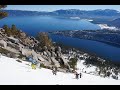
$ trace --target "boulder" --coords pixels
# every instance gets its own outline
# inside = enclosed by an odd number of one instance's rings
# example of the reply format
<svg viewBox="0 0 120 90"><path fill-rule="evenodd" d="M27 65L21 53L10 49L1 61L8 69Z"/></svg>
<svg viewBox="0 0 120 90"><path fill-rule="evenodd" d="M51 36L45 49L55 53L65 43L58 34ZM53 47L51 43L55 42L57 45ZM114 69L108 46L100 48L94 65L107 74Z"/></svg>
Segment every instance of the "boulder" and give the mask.
<svg viewBox="0 0 120 90"><path fill-rule="evenodd" d="M25 38L26 36L27 35L23 32L20 33L21 37L21 38Z"/></svg>
<svg viewBox="0 0 120 90"><path fill-rule="evenodd" d="M53 57L51 57L52 62L54 62L54 64L56 67L60 67L60 63Z"/></svg>
<svg viewBox="0 0 120 90"><path fill-rule="evenodd" d="M46 53L48 57L51 57L51 54L47 49Z"/></svg>
<svg viewBox="0 0 120 90"><path fill-rule="evenodd" d="M51 57L56 57L57 56L54 51L51 51Z"/></svg>
<svg viewBox="0 0 120 90"><path fill-rule="evenodd" d="M7 42L3 40L0 40L0 45L6 49L7 45Z"/></svg>
<svg viewBox="0 0 120 90"><path fill-rule="evenodd" d="M12 37L7 37L9 38L7 39L13 43L19 43L19 40L11 36Z"/></svg>
<svg viewBox="0 0 120 90"><path fill-rule="evenodd" d="M70 65L69 65L67 60L62 56L61 57L61 58L66 66L67 66L70 72L72 72L72 69L70 67Z"/></svg>

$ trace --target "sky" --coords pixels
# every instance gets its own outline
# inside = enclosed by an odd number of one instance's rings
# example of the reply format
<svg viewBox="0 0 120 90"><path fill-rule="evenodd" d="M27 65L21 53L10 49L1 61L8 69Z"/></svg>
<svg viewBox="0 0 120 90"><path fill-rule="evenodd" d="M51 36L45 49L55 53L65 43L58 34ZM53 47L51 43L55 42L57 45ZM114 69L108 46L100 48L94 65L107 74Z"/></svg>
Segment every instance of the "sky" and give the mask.
<svg viewBox="0 0 120 90"><path fill-rule="evenodd" d="M13 10L23 10L38 11L53 11L61 9L76 9L85 10L89 10L104 9L114 9L120 11L120 5L8 5L6 9Z"/></svg>

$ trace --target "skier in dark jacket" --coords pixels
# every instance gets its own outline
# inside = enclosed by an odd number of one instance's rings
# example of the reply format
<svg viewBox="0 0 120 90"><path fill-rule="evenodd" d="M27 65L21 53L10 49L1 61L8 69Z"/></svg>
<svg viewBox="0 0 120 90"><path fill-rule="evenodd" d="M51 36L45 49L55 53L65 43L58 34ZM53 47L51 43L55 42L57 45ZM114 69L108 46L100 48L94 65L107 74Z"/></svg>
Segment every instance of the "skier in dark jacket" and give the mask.
<svg viewBox="0 0 120 90"><path fill-rule="evenodd" d="M82 73L79 74L81 79L82 76Z"/></svg>
<svg viewBox="0 0 120 90"><path fill-rule="evenodd" d="M79 79L79 75L76 71L75 76L76 74L76 79Z"/></svg>
<svg viewBox="0 0 120 90"><path fill-rule="evenodd" d="M57 75L57 67L53 67L52 71L53 75Z"/></svg>

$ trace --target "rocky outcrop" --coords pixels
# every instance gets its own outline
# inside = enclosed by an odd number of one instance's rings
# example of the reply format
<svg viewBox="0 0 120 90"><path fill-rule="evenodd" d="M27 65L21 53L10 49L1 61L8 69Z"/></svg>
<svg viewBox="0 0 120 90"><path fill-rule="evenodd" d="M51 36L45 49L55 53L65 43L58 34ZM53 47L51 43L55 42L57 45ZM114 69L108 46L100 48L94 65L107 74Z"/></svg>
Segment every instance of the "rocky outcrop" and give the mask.
<svg viewBox="0 0 120 90"><path fill-rule="evenodd" d="M44 50L42 54L42 56L45 60L49 60L47 61L53 63L56 67L60 68L61 66L61 61L62 63L62 64L68 67L69 71L71 71L71 69L68 63L69 60L65 59L64 56L61 51L62 51L61 47L58 47L54 48L56 47L51 47L51 51L50 49L49 51L45 45Z"/></svg>
<svg viewBox="0 0 120 90"><path fill-rule="evenodd" d="M52 46L48 48L46 47L48 46L45 46L43 47L41 52L38 51L40 50L35 49L35 46L37 46L39 42L40 45L40 42L33 37L30 37L26 35L27 34L21 31L20 33L20 37L16 37L12 36L8 37L4 32L5 31L1 32L0 33L0 38L1 38L0 42L0 46L7 50L11 52L12 53L8 53L7 56L12 57L17 57L18 54L18 56L20 55L24 55L22 56L27 57L32 56L33 59L42 64L44 64L44 66L51 68L53 66L57 67L58 69L58 70L66 72L67 70L71 71L71 69L68 63L69 60L65 59L64 54L62 54L62 50L60 46L55 46L57 47ZM65 66L64 65L68 67L69 68L61 68L61 65ZM13 56L13 52L15 53Z"/></svg>
<svg viewBox="0 0 120 90"><path fill-rule="evenodd" d="M0 40L0 46L1 46L6 49L7 45L7 42L3 40Z"/></svg>
<svg viewBox="0 0 120 90"><path fill-rule="evenodd" d="M60 63L54 58L57 56L54 51L54 47L51 48L51 50L50 52L46 46L45 45L44 50L42 54L43 58L47 60L51 63L55 63L53 64L57 67L60 67Z"/></svg>

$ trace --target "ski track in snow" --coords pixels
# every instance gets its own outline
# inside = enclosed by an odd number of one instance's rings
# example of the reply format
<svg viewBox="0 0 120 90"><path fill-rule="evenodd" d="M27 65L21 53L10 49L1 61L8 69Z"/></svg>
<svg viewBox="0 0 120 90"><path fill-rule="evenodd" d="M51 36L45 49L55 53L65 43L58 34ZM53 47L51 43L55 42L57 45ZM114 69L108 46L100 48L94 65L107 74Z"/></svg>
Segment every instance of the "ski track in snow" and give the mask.
<svg viewBox="0 0 120 90"><path fill-rule="evenodd" d="M99 76L90 75L88 74L82 73L82 78L78 79L79 80L75 79L75 75L74 74L58 72L56 76L52 74L52 71L48 69L44 69L44 68L33 70L30 66L29 67L30 63L30 62L21 61L23 62L21 63L16 61L16 59L9 58L4 56L1 56L0 59L0 85L120 85L120 80L116 80L109 78L111 79L107 78L103 78ZM78 62L77 67L81 69L81 68L85 68L85 67L82 63ZM95 69L93 66L92 68L88 68L88 72L89 70L93 70ZM28 64L29 64L29 65L25 65ZM79 73L79 70L78 71Z"/></svg>

